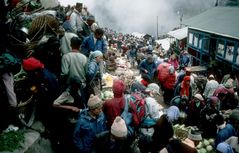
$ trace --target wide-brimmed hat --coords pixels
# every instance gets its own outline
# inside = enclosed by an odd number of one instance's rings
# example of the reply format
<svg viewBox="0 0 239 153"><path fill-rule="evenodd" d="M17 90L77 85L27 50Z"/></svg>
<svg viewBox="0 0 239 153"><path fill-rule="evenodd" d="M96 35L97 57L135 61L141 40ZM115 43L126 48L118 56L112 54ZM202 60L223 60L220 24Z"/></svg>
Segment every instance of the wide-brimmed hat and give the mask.
<svg viewBox="0 0 239 153"><path fill-rule="evenodd" d="M155 83L150 83L145 90L147 92L154 92L160 95L160 91L159 93L160 90L160 87Z"/></svg>

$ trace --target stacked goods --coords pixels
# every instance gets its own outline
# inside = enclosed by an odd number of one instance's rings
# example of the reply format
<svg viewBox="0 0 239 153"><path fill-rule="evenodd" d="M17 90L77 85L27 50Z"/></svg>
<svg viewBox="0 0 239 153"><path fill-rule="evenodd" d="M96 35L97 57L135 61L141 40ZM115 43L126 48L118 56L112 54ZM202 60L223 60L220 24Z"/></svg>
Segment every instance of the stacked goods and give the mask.
<svg viewBox="0 0 239 153"><path fill-rule="evenodd" d="M188 135L188 131L190 130L190 127L186 127L184 124L180 125L181 124L176 124L173 126L174 132L175 137L176 137L182 140L186 139Z"/></svg>
<svg viewBox="0 0 239 153"><path fill-rule="evenodd" d="M106 61L106 64L107 70L112 71L114 71L116 68L116 64L114 60L110 60L110 59Z"/></svg>
<svg viewBox="0 0 239 153"><path fill-rule="evenodd" d="M114 76L111 75L107 73L104 73L102 79L103 85L106 87L112 87L113 85Z"/></svg>
<svg viewBox="0 0 239 153"><path fill-rule="evenodd" d="M114 95L112 91L108 90L101 92L101 98L103 101L107 100L112 99Z"/></svg>
<svg viewBox="0 0 239 153"><path fill-rule="evenodd" d="M214 143L214 139L210 138L212 139L204 139L198 144L196 148L197 148L198 153L215 153L215 150L213 149ZM186 127L183 123L182 125L178 124L176 124L173 126L174 132L175 137L180 138L178 139L185 140L188 136L188 131L192 128L189 126L190 127Z"/></svg>
<svg viewBox="0 0 239 153"><path fill-rule="evenodd" d="M198 153L215 153L215 150L213 148L214 143L214 139L204 139L198 144L197 149Z"/></svg>

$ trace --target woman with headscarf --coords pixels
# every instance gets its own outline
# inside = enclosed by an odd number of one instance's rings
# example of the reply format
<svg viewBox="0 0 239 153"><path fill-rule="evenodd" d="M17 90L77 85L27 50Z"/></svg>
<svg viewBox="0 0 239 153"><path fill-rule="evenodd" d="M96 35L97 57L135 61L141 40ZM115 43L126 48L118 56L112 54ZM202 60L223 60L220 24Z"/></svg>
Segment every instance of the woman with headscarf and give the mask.
<svg viewBox="0 0 239 153"><path fill-rule="evenodd" d="M177 88L176 86L174 93L174 97L175 96L181 95L179 96L184 97L188 100L191 100L192 94L192 90L190 84L190 76L185 76L182 82L183 83L178 84Z"/></svg>
<svg viewBox="0 0 239 153"><path fill-rule="evenodd" d="M216 126L213 121L214 117L219 114L220 106L220 101L217 96L212 96L211 98L207 100L207 104L202 110L200 113L200 130L203 131L203 137L208 138L215 137L216 135L217 130Z"/></svg>
<svg viewBox="0 0 239 153"><path fill-rule="evenodd" d="M97 51L91 52L89 57L87 73L88 78L88 89L90 89L88 95L93 94L99 94L99 93L101 86L101 77L102 77L101 73L102 73L100 68L100 64L102 60L103 56L102 52L98 50Z"/></svg>

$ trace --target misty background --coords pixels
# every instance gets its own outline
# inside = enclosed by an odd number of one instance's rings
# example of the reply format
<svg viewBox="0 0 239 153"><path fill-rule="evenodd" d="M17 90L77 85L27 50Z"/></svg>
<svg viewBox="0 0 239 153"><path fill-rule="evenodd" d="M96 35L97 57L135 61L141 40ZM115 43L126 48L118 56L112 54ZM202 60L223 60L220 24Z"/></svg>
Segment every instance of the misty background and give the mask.
<svg viewBox="0 0 239 153"><path fill-rule="evenodd" d="M158 31L159 35L164 34L180 25L180 16L184 20L196 15L207 10L215 6L217 0L129 0L84 0L59 0L61 4L66 6L68 4L73 5L77 2L81 2L87 6L89 11L95 16L98 23L101 27L106 27L111 28L119 32L127 33L138 32L143 33L147 33L151 35L156 36L157 32L157 15L158 17ZM219 0L219 4L220 3L231 0Z"/></svg>

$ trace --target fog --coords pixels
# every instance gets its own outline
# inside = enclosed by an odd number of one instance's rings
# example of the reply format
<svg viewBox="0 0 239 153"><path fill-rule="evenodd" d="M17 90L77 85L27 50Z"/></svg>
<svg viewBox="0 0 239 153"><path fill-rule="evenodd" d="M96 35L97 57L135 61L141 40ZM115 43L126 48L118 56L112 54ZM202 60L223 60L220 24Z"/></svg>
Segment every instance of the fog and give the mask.
<svg viewBox="0 0 239 153"><path fill-rule="evenodd" d="M130 33L134 32L147 33L156 36L157 32L157 15L158 17L158 33L163 34L167 32L180 25L180 16L182 16L182 21L204 11L214 6L216 0L89 0L85 1L83 0L79 1L79 0L77 2L81 2L85 4L88 8L91 13L95 16L98 23L101 27L108 27L123 33ZM69 0L60 0L61 4L65 5L69 3ZM70 1L72 6L76 1Z"/></svg>

